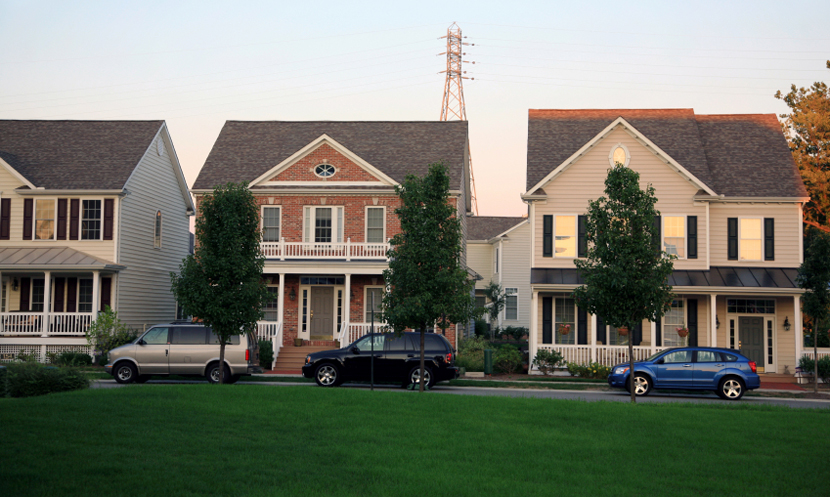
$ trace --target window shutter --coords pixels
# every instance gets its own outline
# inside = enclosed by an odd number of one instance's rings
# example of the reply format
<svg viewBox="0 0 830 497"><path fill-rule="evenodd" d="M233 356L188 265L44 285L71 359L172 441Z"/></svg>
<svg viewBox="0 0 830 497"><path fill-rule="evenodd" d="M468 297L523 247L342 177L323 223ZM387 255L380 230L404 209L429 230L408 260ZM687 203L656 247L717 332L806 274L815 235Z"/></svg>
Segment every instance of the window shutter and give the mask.
<svg viewBox="0 0 830 497"><path fill-rule="evenodd" d="M552 309L553 301L552 297L542 297L543 309L543 344L553 344L552 327Z"/></svg>
<svg viewBox="0 0 830 497"><path fill-rule="evenodd" d="M553 257L553 215L543 215L543 257Z"/></svg>
<svg viewBox="0 0 830 497"><path fill-rule="evenodd" d="M103 240L113 240L113 228L114 206L114 199L104 199L103 226Z"/></svg>
<svg viewBox="0 0 830 497"><path fill-rule="evenodd" d="M310 242L311 218L311 207L304 207L304 226L303 241L306 243Z"/></svg>
<svg viewBox="0 0 830 497"><path fill-rule="evenodd" d="M54 280L54 300L52 303L52 310L55 312L63 312L64 306L64 298L65 282L65 278L60 278L56 277Z"/></svg>
<svg viewBox="0 0 830 497"><path fill-rule="evenodd" d="M587 257L587 249L586 226L586 216L581 214L578 218L578 257Z"/></svg>
<svg viewBox="0 0 830 497"><path fill-rule="evenodd" d="M70 215L69 236L70 240L78 240L79 230L79 219L80 199L70 199Z"/></svg>
<svg viewBox="0 0 830 497"><path fill-rule="evenodd" d="M601 316L597 316L596 323L597 321L596 339L598 343L606 344L606 328L604 320Z"/></svg>
<svg viewBox="0 0 830 497"><path fill-rule="evenodd" d="M728 260L738 260L738 218L727 218L728 228Z"/></svg>
<svg viewBox="0 0 830 497"><path fill-rule="evenodd" d="M64 199L58 199L57 204L57 240L66 240L67 214L67 199L63 198Z"/></svg>
<svg viewBox="0 0 830 497"><path fill-rule="evenodd" d="M583 345L587 345L587 311L583 308L577 306L577 332L578 344Z"/></svg>
<svg viewBox="0 0 830 497"><path fill-rule="evenodd" d="M687 259L696 259L698 255L697 224L697 216L687 216Z"/></svg>
<svg viewBox="0 0 830 497"><path fill-rule="evenodd" d="M0 200L0 240L10 240L10 225L11 203L11 199L5 198Z"/></svg>
<svg viewBox="0 0 830 497"><path fill-rule="evenodd" d="M20 279L20 311L29 311L30 301L30 278L25 277Z"/></svg>
<svg viewBox="0 0 830 497"><path fill-rule="evenodd" d="M764 218L764 259L770 261L774 261L774 218Z"/></svg>
<svg viewBox="0 0 830 497"><path fill-rule="evenodd" d="M656 333L655 338L655 342L657 342L653 345L658 347L662 345L662 322L661 318L658 318L655 323Z"/></svg>
<svg viewBox="0 0 830 497"><path fill-rule="evenodd" d="M662 242L661 229L662 225L661 216L655 216L653 223L654 230L653 231L653 236L652 241L656 251L662 251Z"/></svg>
<svg viewBox="0 0 830 497"><path fill-rule="evenodd" d="M78 278L67 278L67 299L66 312L76 312L77 296L77 292Z"/></svg>
<svg viewBox="0 0 830 497"><path fill-rule="evenodd" d="M639 322L633 329L631 334L632 338L632 344L635 346L639 346L642 341L642 322Z"/></svg>
<svg viewBox="0 0 830 497"><path fill-rule="evenodd" d="M112 278L101 278L101 292L100 305L99 310L104 311L107 306L111 306L111 298Z"/></svg>
<svg viewBox="0 0 830 497"><path fill-rule="evenodd" d="M689 332L688 339L688 345L692 347L698 347L698 303L697 299L690 299L686 301L687 309L687 324Z"/></svg>
<svg viewBox="0 0 830 497"><path fill-rule="evenodd" d="M32 236L33 204L33 199L27 197L24 201L23 224L23 240L32 240ZM27 304L28 307L28 301Z"/></svg>

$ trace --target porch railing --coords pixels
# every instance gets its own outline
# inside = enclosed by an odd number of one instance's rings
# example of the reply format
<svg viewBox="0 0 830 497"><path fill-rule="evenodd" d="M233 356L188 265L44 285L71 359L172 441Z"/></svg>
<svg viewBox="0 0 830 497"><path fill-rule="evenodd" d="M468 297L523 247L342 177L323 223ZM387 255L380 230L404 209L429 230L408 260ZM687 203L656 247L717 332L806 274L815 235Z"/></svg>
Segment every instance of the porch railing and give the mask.
<svg viewBox="0 0 830 497"><path fill-rule="evenodd" d="M389 242L383 243L353 242L348 238L345 242L333 243L287 242L283 238L278 242L262 242L260 246L261 252L266 258L283 260L300 259L343 259L349 261L353 259L366 260L379 260L383 261L387 260L386 253L390 247Z"/></svg>
<svg viewBox="0 0 830 497"><path fill-rule="evenodd" d="M371 323L342 323L338 337L341 347L349 344L371 332ZM386 326L381 324L375 323L374 328L375 332L382 332L386 331Z"/></svg>
<svg viewBox="0 0 830 497"><path fill-rule="evenodd" d="M66 312L48 312L48 322L46 318L47 314L42 312L2 312L0 316L0 333L8 335L57 335L61 336L74 335L84 335L93 320L92 313Z"/></svg>
<svg viewBox="0 0 830 497"><path fill-rule="evenodd" d="M830 348L819 348L817 349L819 359L822 359L824 357L830 356ZM806 347L803 351L802 355L811 359L815 359L814 358L813 348L806 349Z"/></svg>
<svg viewBox="0 0 830 497"><path fill-rule="evenodd" d="M264 321L259 321L257 324L257 338L263 340L270 340L272 344L273 358L271 368L275 368L278 355L282 346L283 336L283 331L282 322Z"/></svg>
<svg viewBox="0 0 830 497"><path fill-rule="evenodd" d="M628 361L628 346L596 345L567 345L539 344L533 352L534 356L541 349L558 351L566 361L578 364L585 364L595 362L611 367L611 366ZM653 354L659 351L664 350L669 347L633 346L634 360L639 361L646 359Z"/></svg>

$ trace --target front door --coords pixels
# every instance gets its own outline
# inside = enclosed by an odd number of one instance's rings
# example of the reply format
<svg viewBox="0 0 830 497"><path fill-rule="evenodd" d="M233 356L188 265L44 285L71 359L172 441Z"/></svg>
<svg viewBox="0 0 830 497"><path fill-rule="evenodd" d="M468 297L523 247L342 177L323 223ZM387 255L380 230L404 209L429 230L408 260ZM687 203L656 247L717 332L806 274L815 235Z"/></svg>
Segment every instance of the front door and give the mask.
<svg viewBox="0 0 830 497"><path fill-rule="evenodd" d="M764 317L748 317L739 317L739 331L740 349L741 353L756 363L759 372L763 372L764 362L764 342L763 338L764 334L763 325L764 321Z"/></svg>
<svg viewBox="0 0 830 497"><path fill-rule="evenodd" d="M333 340L333 303L334 291L333 287L311 287L311 300L309 313L310 317L310 340Z"/></svg>

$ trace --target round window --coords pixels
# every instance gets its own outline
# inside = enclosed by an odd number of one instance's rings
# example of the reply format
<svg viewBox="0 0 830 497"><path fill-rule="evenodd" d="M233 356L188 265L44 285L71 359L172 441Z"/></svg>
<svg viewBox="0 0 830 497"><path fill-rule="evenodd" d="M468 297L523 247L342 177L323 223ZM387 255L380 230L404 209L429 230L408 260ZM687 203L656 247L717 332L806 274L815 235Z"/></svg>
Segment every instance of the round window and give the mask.
<svg viewBox="0 0 830 497"><path fill-rule="evenodd" d="M619 163L625 166L626 162L626 154L625 150L621 147L617 147L613 153L613 160L614 164Z"/></svg>
<svg viewBox="0 0 830 497"><path fill-rule="evenodd" d="M316 175L325 178L333 176L337 170L332 165L328 164L322 164L315 167L314 171Z"/></svg>

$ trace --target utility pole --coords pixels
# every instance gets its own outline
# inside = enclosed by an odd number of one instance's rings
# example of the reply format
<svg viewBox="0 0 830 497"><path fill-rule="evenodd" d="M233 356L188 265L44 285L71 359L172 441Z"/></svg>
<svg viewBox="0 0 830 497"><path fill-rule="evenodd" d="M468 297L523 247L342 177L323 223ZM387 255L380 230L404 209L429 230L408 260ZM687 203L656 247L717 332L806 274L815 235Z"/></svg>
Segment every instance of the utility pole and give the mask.
<svg viewBox="0 0 830 497"><path fill-rule="evenodd" d="M464 46L474 46L474 44L463 42L462 30L455 22L447 30L447 34L439 39L446 38L447 42L446 52L438 54L447 56L447 63L446 70L440 72L446 74L440 121L456 120L467 121L462 79L475 79L464 76L466 72L463 68L463 64L469 62L463 60L464 52L462 51ZM477 205L471 153L468 141L468 152L470 172L472 209L473 213L477 215Z"/></svg>

